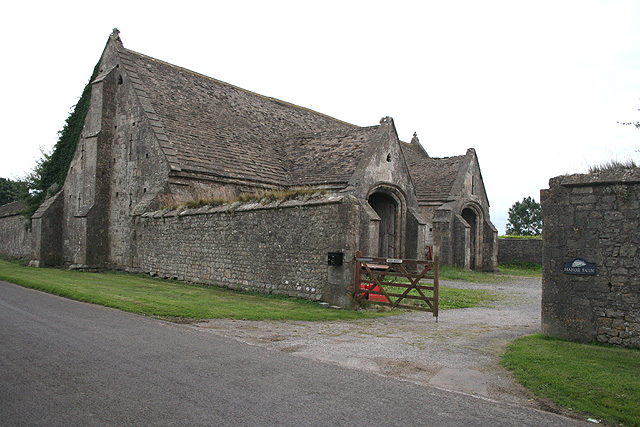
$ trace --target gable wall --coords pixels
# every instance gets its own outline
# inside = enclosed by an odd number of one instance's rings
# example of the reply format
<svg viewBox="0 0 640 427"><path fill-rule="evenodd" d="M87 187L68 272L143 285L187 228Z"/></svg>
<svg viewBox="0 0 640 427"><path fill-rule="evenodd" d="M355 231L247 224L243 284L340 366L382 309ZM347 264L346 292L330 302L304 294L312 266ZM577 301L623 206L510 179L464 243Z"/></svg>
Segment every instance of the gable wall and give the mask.
<svg viewBox="0 0 640 427"><path fill-rule="evenodd" d="M65 182L64 191L62 262L79 266L127 266L131 264L133 228L132 214L136 208L141 209L153 202L166 186L168 166L149 120L112 43L108 43L101 59L99 76L92 86L91 104L85 120L85 125Z"/></svg>
<svg viewBox="0 0 640 427"><path fill-rule="evenodd" d="M480 170L479 164L476 157L473 156L466 173L462 191L462 195L463 199L471 200L475 202L481 207L487 216L489 211L489 203L486 194L482 177Z"/></svg>
<svg viewBox="0 0 640 427"><path fill-rule="evenodd" d="M461 169L453 185L447 202L439 206L422 204L420 208L427 221L427 227L433 230L432 235L433 252L439 255L442 263L465 268L473 267L478 270L493 271L497 270L497 257L498 251L497 230L490 221L489 212L489 205L477 158L474 150L470 148L461 163ZM463 210L469 206L477 215L477 223L471 229L461 215ZM475 251L470 246L472 242L476 242ZM475 228L475 236L469 235ZM471 259L471 253L475 253L475 259Z"/></svg>
<svg viewBox="0 0 640 427"><path fill-rule="evenodd" d="M349 192L367 204L369 196L376 191L387 195L396 200L397 204L397 223L394 232L399 235L394 243L395 247L400 247L393 256L402 258L410 256L422 259L424 255L424 220L419 217L418 205L413 184L395 128L393 121L390 117L385 117L381 121L377 131L372 138L348 185ZM369 216L363 216L360 231L361 249L366 255L378 255L378 244L380 220L372 209ZM410 249L406 244L411 244Z"/></svg>
<svg viewBox="0 0 640 427"><path fill-rule="evenodd" d="M130 265L132 261L133 212L137 209L144 211L148 204L153 205L165 188L169 172L167 162L162 152L151 124L132 87L130 78L123 71L117 74L123 77L123 83L118 88L114 102L115 114L113 140L110 156L112 171L110 186L110 199L109 214L111 240L110 245L110 262L115 265Z"/></svg>
<svg viewBox="0 0 640 427"><path fill-rule="evenodd" d="M349 183L353 190L354 195L366 200L372 189L381 184L389 184L401 190L405 197L408 205L417 207L414 188L395 129L392 118L387 117L382 119L381 124L364 154L362 159Z"/></svg>
<svg viewBox="0 0 640 427"><path fill-rule="evenodd" d="M105 73L100 81L92 84L91 101L83 129L66 177L61 197L62 209L62 220L64 224L62 228L62 262L78 265L94 265L105 262L109 256L107 251L109 235L107 210L109 202L108 187L111 172L108 157L111 140L110 136L112 112L107 106L110 100L110 94L115 90L114 73Z"/></svg>

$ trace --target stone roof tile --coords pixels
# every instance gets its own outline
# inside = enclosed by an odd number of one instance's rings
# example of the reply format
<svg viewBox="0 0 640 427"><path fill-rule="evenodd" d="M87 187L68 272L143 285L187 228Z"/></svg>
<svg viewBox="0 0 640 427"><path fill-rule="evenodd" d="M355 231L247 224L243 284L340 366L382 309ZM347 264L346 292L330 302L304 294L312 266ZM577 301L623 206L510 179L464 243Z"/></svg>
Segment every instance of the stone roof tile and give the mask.
<svg viewBox="0 0 640 427"><path fill-rule="evenodd" d="M163 148L171 156L170 163L177 163L182 171L208 174L230 178L239 178L279 185L287 185L290 180L288 169L290 163L281 142L295 135L324 131L351 131L357 127L311 110L251 92L179 67L121 48L121 52L126 69L132 76L144 108L162 123L160 127L155 120L152 124L159 138L164 141Z"/></svg>
<svg viewBox="0 0 640 427"><path fill-rule="evenodd" d="M419 203L440 202L447 201L465 156L459 156L440 158L427 157L426 155L410 144L402 143L403 152L414 184L417 199Z"/></svg>
<svg viewBox="0 0 640 427"><path fill-rule="evenodd" d="M347 183L361 159L372 136L377 131L378 126L368 127L303 135L290 138L285 141L285 147L288 157L288 167L293 185L314 185Z"/></svg>
<svg viewBox="0 0 640 427"><path fill-rule="evenodd" d="M0 217L5 217L19 215L26 206L24 200L20 200L12 202L0 206Z"/></svg>

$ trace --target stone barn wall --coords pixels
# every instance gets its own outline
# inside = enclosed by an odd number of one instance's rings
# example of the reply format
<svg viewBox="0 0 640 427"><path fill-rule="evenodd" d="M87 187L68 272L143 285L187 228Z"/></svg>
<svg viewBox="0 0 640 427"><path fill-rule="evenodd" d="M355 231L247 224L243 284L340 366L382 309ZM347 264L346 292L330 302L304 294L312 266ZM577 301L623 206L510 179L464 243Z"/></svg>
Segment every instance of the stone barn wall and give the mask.
<svg viewBox="0 0 640 427"><path fill-rule="evenodd" d="M350 307L352 303L348 293L353 288L354 258L359 242L359 203L354 197L328 197L318 200L285 202L278 205L245 204L232 209L225 207L206 209L146 213L135 218L135 245L134 266L153 275L198 283L225 286L231 288L320 300L344 307ZM328 252L344 252L344 266L328 266Z"/></svg>
<svg viewBox="0 0 640 427"><path fill-rule="evenodd" d="M550 180L550 189L541 191L544 248L543 262L542 329L546 335L581 342L597 341L627 347L640 348L640 235L640 169L631 169L620 171L607 171L596 174L558 177ZM564 273L565 262L568 268L576 258L595 264L595 275L574 275Z"/></svg>
<svg viewBox="0 0 640 427"><path fill-rule="evenodd" d="M499 245L498 256L498 264L504 264L514 262L522 262L542 265L543 243L543 239L529 239L507 238L499 238L498 241Z"/></svg>
<svg viewBox="0 0 640 427"><path fill-rule="evenodd" d="M19 213L23 206L22 202L14 202L0 207L0 244L0 255L9 258L30 258L31 254L32 236L26 225L26 218Z"/></svg>

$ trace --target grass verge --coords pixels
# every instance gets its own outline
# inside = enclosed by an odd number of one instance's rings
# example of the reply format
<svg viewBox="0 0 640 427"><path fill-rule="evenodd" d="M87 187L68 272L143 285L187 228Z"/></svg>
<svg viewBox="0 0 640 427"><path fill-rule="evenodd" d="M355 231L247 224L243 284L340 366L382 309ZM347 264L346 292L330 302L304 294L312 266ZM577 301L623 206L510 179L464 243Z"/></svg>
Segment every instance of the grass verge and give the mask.
<svg viewBox="0 0 640 427"><path fill-rule="evenodd" d="M317 304L306 300L233 291L227 289L194 285L131 274L110 272L98 273L73 271L49 268L37 268L25 267L13 262L0 259L0 279L23 286L80 301L92 303L140 314L173 320L198 320L212 318L226 318L248 320L346 320L379 316L389 314L364 311L338 310L324 309Z"/></svg>
<svg viewBox="0 0 640 427"><path fill-rule="evenodd" d="M48 268L25 267L16 262L0 259L0 279L23 286L80 301L92 303L140 314L174 320L198 320L212 318L226 318L248 320L306 320L313 321L348 320L390 315L394 312L331 310L322 308L317 304L306 300L253 293L239 292L217 287L209 287L151 278L147 276L112 272L94 273ZM471 307L479 304L490 303L496 296L489 291L460 289L440 287L440 309Z"/></svg>
<svg viewBox="0 0 640 427"><path fill-rule="evenodd" d="M539 333L516 340L507 348L502 362L505 367L512 370L517 380L538 396L549 399L558 404L609 422L621 423L627 426L640 426L640 351L636 350L597 345L586 345L549 338Z"/></svg>

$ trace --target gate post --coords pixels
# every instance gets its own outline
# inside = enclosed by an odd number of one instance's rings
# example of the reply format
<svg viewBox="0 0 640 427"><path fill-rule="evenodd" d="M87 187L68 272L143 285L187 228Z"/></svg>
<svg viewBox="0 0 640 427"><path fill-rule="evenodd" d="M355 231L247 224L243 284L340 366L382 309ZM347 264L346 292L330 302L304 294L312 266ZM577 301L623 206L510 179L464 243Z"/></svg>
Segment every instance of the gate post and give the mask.
<svg viewBox="0 0 640 427"><path fill-rule="evenodd" d="M433 259L434 277L434 301L433 314L436 318L436 324L438 321L439 297L439 255L435 255Z"/></svg>
<svg viewBox="0 0 640 427"><path fill-rule="evenodd" d="M354 296L355 300L359 303L360 302L361 286L361 273L362 267L361 263L358 259L362 257L362 251L356 251L355 273L354 275L355 279L354 290Z"/></svg>

